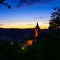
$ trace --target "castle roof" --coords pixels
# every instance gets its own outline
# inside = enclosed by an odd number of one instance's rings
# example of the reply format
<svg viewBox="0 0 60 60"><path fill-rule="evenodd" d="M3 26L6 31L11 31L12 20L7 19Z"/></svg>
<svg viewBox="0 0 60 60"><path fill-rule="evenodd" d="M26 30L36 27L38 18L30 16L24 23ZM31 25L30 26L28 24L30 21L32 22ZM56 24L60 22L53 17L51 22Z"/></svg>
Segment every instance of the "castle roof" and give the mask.
<svg viewBox="0 0 60 60"><path fill-rule="evenodd" d="M38 22L37 21L36 27L34 27L40 29L39 26Z"/></svg>

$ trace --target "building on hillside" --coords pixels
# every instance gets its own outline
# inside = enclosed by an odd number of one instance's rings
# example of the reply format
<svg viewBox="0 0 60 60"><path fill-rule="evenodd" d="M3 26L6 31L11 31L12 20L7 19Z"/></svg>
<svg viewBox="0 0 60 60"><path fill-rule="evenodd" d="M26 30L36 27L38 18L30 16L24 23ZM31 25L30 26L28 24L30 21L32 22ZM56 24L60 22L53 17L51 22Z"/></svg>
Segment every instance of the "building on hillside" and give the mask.
<svg viewBox="0 0 60 60"><path fill-rule="evenodd" d="M35 28L29 29L30 31L29 33L28 30L27 31L28 33L26 33L24 43L21 45L23 46L22 49L26 46L28 45L32 45L32 43L37 41L39 38L39 33L40 29L38 23L37 21L37 24ZM32 30L32 34L31 32ZM26 31L25 30L25 32L26 32ZM29 34L30 34L30 35L29 36Z"/></svg>
<svg viewBox="0 0 60 60"><path fill-rule="evenodd" d="M39 36L39 33L40 29L37 21L37 24L34 30L35 30L35 41L38 40Z"/></svg>

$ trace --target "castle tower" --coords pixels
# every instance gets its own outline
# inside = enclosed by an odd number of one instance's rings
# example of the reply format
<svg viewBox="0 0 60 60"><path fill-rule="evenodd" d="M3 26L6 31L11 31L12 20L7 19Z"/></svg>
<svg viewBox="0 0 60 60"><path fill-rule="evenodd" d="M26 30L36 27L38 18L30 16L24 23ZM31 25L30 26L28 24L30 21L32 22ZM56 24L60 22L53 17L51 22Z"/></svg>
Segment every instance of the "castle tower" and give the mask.
<svg viewBox="0 0 60 60"><path fill-rule="evenodd" d="M40 27L39 29L38 21L35 28L35 42L38 38L39 34Z"/></svg>

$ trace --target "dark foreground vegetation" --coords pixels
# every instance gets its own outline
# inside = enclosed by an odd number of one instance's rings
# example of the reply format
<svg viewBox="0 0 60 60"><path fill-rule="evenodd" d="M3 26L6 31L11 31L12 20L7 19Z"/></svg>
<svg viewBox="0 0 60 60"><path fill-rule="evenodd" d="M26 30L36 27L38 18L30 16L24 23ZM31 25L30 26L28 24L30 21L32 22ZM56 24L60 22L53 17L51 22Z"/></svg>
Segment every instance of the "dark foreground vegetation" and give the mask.
<svg viewBox="0 0 60 60"><path fill-rule="evenodd" d="M26 46L24 50L20 49L22 48L17 44L17 40L15 43L14 41L14 44L11 43L0 39L0 60L53 60L51 59L56 60L60 60L60 31L59 33L60 29L51 29L53 30L49 30L48 34L45 35L46 38L42 37L44 38L39 39L30 46Z"/></svg>

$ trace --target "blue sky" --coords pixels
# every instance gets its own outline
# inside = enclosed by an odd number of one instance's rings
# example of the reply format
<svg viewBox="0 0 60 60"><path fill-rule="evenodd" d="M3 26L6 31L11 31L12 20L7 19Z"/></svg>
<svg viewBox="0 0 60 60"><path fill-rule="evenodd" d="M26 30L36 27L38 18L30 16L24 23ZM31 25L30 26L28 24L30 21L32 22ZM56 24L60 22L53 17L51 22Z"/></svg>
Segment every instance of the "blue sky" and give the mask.
<svg viewBox="0 0 60 60"><path fill-rule="evenodd" d="M26 2L21 2L21 1L25 1L25 0L21 0L19 1L19 0L13 0L12 2L11 0L7 0L6 2L8 2L8 4L10 4L12 7L11 9L8 9L6 6L3 5L1 5L1 7L0 7L0 26L6 24L7 26L8 24L24 24L25 23L25 24L35 24L38 21L40 25L43 24L44 25L44 24L48 24L49 22L50 17L53 10L53 7L60 7L60 0L41 0L39 1L39 0L33 0L33 2L31 2L32 0L26 0ZM30 3L29 6L28 3ZM38 2L37 1L38 1ZM20 3L19 2L20 2ZM31 3L30 2L31 2ZM20 5L19 5L20 4Z"/></svg>

